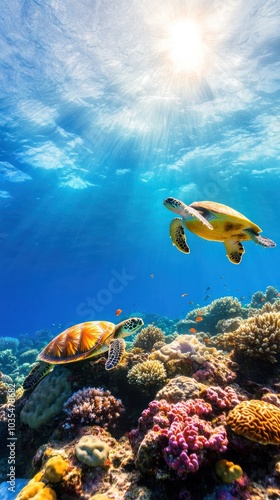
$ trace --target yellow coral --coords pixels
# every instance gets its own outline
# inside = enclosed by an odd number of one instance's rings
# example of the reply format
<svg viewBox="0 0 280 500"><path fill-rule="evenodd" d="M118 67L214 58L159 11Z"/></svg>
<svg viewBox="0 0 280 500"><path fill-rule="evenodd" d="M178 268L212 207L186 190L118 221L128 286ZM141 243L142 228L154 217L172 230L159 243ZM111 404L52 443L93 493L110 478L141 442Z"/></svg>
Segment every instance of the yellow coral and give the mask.
<svg viewBox="0 0 280 500"><path fill-rule="evenodd" d="M269 444L278 445L280 444L280 409L274 405L260 400L252 400L248 401L244 401L235 406L229 413L227 417L227 425L236 433L243 436L252 441L265 445Z"/></svg>
<svg viewBox="0 0 280 500"><path fill-rule="evenodd" d="M273 363L277 361L275 357L276 354L280 354L280 312L268 312L256 315L242 322L239 328L234 332L229 332L219 336L217 340L222 345L226 347L230 345L234 347L235 354L241 354L252 357L265 359Z"/></svg>
<svg viewBox="0 0 280 500"><path fill-rule="evenodd" d="M66 473L68 468L68 464L67 463L60 455L58 455L49 459L46 463L44 477L44 479L53 483L57 483L61 481Z"/></svg>
<svg viewBox="0 0 280 500"><path fill-rule="evenodd" d="M155 343L160 342L158 341L164 342L165 337L164 336L164 332L159 328L151 324L146 327L142 329L140 333L137 335L134 341L134 347L137 348L141 348L146 352L150 352L152 349Z"/></svg>
<svg viewBox="0 0 280 500"><path fill-rule="evenodd" d="M127 376L129 383L137 386L143 390L147 387L160 385L163 384L166 379L167 375L164 366L160 361L156 360L150 360L138 364L132 367Z"/></svg>
<svg viewBox="0 0 280 500"><path fill-rule="evenodd" d="M45 487L45 484L42 482L30 482L22 489L16 498L16 500L56 500L57 498L55 491L48 487Z"/></svg>
<svg viewBox="0 0 280 500"><path fill-rule="evenodd" d="M242 476L243 472L241 467L238 465L236 465L232 462L228 461L224 459L220 459L216 464L216 465L215 469L218 476L220 476L224 483L231 483L238 479Z"/></svg>

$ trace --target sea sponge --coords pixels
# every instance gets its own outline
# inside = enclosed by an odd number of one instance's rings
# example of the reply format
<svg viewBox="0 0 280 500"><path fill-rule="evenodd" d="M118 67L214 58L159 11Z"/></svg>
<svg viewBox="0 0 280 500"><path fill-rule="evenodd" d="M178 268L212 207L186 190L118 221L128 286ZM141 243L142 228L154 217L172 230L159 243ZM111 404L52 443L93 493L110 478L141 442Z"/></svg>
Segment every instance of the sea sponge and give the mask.
<svg viewBox="0 0 280 500"><path fill-rule="evenodd" d="M223 347L233 346L235 355L248 356L254 358L258 358L275 363L277 360L275 355L280 354L280 312L267 312L269 313L259 314L250 318L242 322L239 328L234 332L229 332L219 336L216 341L225 346Z"/></svg>
<svg viewBox="0 0 280 500"><path fill-rule="evenodd" d="M157 386L161 385L165 382L167 375L163 363L157 360L149 360L138 364L132 367L127 376L128 382L132 385L134 385L142 390L146 391L146 387Z"/></svg>
<svg viewBox="0 0 280 500"><path fill-rule="evenodd" d="M221 459L216 463L215 470L218 476L221 477L222 481L226 483L232 483L237 479L238 479L242 476L243 472L241 467L225 459Z"/></svg>
<svg viewBox="0 0 280 500"><path fill-rule="evenodd" d="M163 343L165 338L164 336L164 332L159 328L151 324L146 327L141 330L141 331L136 337L133 344L136 349L137 347L142 349L146 352L150 352L156 342L163 341Z"/></svg>
<svg viewBox="0 0 280 500"><path fill-rule="evenodd" d="M32 482L34 483L29 483L22 489L18 495L17 494L16 500L56 500L57 496L54 490L50 488L45 486L46 485L42 482Z"/></svg>
<svg viewBox="0 0 280 500"><path fill-rule="evenodd" d="M229 413L227 417L227 424L236 434L243 436L252 441L265 445L269 444L278 445L280 444L280 409L272 404L259 400L251 400L247 401L244 401L235 406Z"/></svg>
<svg viewBox="0 0 280 500"><path fill-rule="evenodd" d="M104 442L100 440L95 436L91 435L86 435L81 437L75 448L76 457L82 462L91 467L99 466L103 466L108 458L109 454L109 446Z"/></svg>
<svg viewBox="0 0 280 500"><path fill-rule="evenodd" d="M189 399L198 398L201 390L207 387L205 385L198 382L194 379L190 377L183 376L179 376L172 379L161 389L157 393L155 399L159 400L164 399L169 403L176 403L180 401L185 401Z"/></svg>
<svg viewBox="0 0 280 500"><path fill-rule="evenodd" d="M64 403L71 394L71 387L68 381L69 371L63 367L55 370L41 381L40 381L20 413L20 417L21 421L33 429L37 429L42 425L49 421L53 417L62 411Z"/></svg>
<svg viewBox="0 0 280 500"><path fill-rule="evenodd" d="M50 458L46 463L45 467L44 478L48 481L53 483L57 483L61 481L67 472L68 466L67 462L59 455Z"/></svg>

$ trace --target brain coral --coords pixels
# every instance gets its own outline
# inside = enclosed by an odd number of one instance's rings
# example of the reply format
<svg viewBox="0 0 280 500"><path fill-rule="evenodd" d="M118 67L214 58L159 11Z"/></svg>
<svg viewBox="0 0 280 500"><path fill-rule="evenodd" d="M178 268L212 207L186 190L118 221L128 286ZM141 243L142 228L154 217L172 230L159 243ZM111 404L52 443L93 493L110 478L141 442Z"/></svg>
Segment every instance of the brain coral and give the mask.
<svg viewBox="0 0 280 500"><path fill-rule="evenodd" d="M235 354L239 354L256 358L264 359L273 363L277 362L275 355L280 354L280 312L270 312L268 313L260 314L247 319L246 321L243 321L239 328L234 332L229 332L219 336L218 341L222 343L225 346L233 346Z"/></svg>
<svg viewBox="0 0 280 500"><path fill-rule="evenodd" d="M21 421L30 427L36 429L50 420L54 416L62 411L64 403L71 393L71 387L68 381L69 371L63 367L58 368L60 369L56 369L38 384L20 413L20 417Z"/></svg>
<svg viewBox="0 0 280 500"><path fill-rule="evenodd" d="M120 399L116 399L108 390L105 391L101 388L93 388L89 387L78 391L71 396L66 402L64 406L64 410L67 415L64 425L65 429L73 427L80 424L89 425L99 425L104 428L115 427L117 421L124 409L124 408Z"/></svg>
<svg viewBox="0 0 280 500"><path fill-rule="evenodd" d="M144 350L146 352L150 352L152 349L155 343L162 341L164 341L164 335L163 331L159 328L153 325L148 325L148 326L142 329L140 333L136 336L134 343L134 347L140 348Z"/></svg>
<svg viewBox="0 0 280 500"><path fill-rule="evenodd" d="M156 386L162 385L166 379L167 375L164 366L160 361L154 360L150 360L138 364L132 367L127 376L129 383L145 391L147 387Z"/></svg>
<svg viewBox="0 0 280 500"><path fill-rule="evenodd" d="M227 417L227 425L236 433L243 436L252 441L265 445L269 444L280 445L280 409L272 404L259 400L250 400L241 402L230 411Z"/></svg>
<svg viewBox="0 0 280 500"><path fill-rule="evenodd" d="M91 435L86 435L81 437L77 444L75 448L75 453L79 461L80 461L91 467L104 465L109 455L109 445L99 439L95 436Z"/></svg>

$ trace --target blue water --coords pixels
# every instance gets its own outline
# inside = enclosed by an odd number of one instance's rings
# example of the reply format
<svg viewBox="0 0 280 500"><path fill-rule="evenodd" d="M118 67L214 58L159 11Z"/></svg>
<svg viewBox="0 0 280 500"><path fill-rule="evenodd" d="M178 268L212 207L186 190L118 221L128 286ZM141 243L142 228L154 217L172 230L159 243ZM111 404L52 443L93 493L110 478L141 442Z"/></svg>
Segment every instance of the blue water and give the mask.
<svg viewBox="0 0 280 500"><path fill-rule="evenodd" d="M41 328L57 328L90 319L115 320L115 309L122 308L124 317L135 312L152 312L171 317L183 318L192 307L225 295L243 296L248 303L252 294L271 285L279 287L280 212L279 181L280 126L279 119L279 31L280 9L278 0L251 0L243 2L198 1L194 2L145 0L141 1L73 1L59 2L3 0L1 4L0 36L1 96L0 202L1 304L1 331L7 336L30 334ZM173 216L162 204L167 195L179 198L187 204L197 200L212 200L229 205L243 213L263 229L263 234L279 244L275 249L267 249L245 241L246 252L239 267L229 263L222 244L205 241L189 233L190 256L180 253L171 245L168 227ZM180 54L174 55L174 40L170 42L170 28L179 19L191 19L198 30L197 38L180 40Z"/></svg>

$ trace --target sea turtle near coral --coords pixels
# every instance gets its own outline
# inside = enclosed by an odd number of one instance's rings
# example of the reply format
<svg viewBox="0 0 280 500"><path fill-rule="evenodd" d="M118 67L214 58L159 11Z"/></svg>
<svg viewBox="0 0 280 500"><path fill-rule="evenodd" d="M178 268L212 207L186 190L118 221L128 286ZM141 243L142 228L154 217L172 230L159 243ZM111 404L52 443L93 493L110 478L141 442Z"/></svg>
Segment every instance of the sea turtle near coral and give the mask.
<svg viewBox="0 0 280 500"><path fill-rule="evenodd" d="M33 368L23 383L23 389L29 389L34 386L52 369L54 365L71 363L91 358L108 351L108 357L105 366L105 370L110 370L116 367L121 361L125 354L125 342L123 337L129 336L135 332L144 325L142 318L133 317L127 319L116 325L107 321L91 321L78 324L70 327L58 335L39 353L38 358L41 362Z"/></svg>
<svg viewBox="0 0 280 500"><path fill-rule="evenodd" d="M261 229L242 214L228 206L218 203L210 201L206 201L194 202L188 206L181 201L172 197L168 197L163 203L168 209L182 217L173 219L170 225L170 236L174 245L182 252L187 254L191 252L187 243L185 234L184 227L198 236L207 240L223 242L226 249L226 255L233 264L239 264L245 251L241 241L250 240L265 247L276 247L275 242L260 235Z"/></svg>

